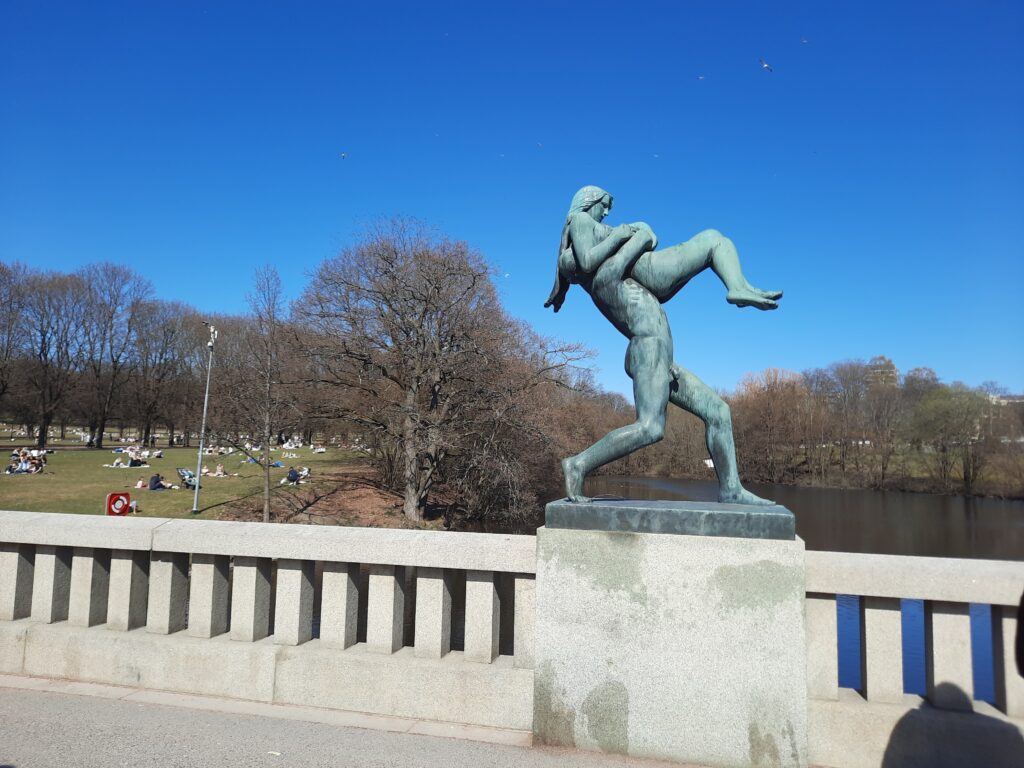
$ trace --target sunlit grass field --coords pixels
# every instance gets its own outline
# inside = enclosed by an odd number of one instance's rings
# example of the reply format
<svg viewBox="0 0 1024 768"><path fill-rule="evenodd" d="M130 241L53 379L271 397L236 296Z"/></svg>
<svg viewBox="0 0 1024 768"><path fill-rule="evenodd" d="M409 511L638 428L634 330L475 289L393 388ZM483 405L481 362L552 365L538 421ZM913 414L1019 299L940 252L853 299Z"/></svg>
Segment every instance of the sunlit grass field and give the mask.
<svg viewBox="0 0 1024 768"><path fill-rule="evenodd" d="M104 468L120 455L107 450L69 450L58 447L48 457L45 473L38 475L0 475L0 509L91 514L104 514L107 493L127 491L138 504L138 515L157 517L191 517L194 492L183 487L176 471L177 466L196 470L197 449L193 448L164 448L164 458L149 460L150 466L127 469ZM203 477L200 490L199 518L214 518L227 503L248 497L258 498L262 492L262 471L257 465L242 462L239 453L226 456L204 456L204 463L212 473L220 462L227 473L239 473L238 477ZM285 488L279 484L290 466L310 466L314 487L324 471L352 461L354 454L330 448L326 454L314 454L308 447L291 451L279 450L272 452L273 458L284 462L284 468L271 468L271 480L275 490ZM156 471L181 488L155 492L133 488L140 476L147 482ZM300 458L290 459L282 458L282 453L296 453ZM6 465L8 452L4 450L2 457Z"/></svg>

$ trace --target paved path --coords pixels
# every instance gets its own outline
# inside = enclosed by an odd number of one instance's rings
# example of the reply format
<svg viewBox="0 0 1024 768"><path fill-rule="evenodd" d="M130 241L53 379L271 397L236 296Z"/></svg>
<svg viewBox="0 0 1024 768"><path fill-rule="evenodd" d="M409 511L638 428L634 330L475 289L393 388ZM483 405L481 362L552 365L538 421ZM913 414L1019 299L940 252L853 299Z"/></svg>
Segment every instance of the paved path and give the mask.
<svg viewBox="0 0 1024 768"><path fill-rule="evenodd" d="M446 725L405 719L147 691L126 688L0 675L0 768L60 768L67 765L94 768L229 768L238 767L305 768L430 768L661 768L669 763L529 747L529 733Z"/></svg>

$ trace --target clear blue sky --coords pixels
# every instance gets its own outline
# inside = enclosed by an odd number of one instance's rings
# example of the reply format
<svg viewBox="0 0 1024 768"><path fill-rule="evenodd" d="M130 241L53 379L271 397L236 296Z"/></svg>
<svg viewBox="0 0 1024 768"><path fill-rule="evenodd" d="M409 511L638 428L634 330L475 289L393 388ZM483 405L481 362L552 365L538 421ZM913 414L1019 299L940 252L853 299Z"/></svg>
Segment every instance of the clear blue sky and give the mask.
<svg viewBox="0 0 1024 768"><path fill-rule="evenodd" d="M771 367L798 370L852 357L888 354L902 370L929 364L946 380L995 381L1024 392L1024 5L1020 2L754 2L572 3L555 0L513 3L5 2L0 3L0 258L65 271L99 259L129 264L152 279L161 298L185 300L203 311L242 311L255 267L277 264L290 296L298 296L315 264L350 243L368 221L380 215L412 214L477 247L493 263L506 308L546 335L582 341L598 351L599 382L629 393L622 365L625 344L577 288L558 315L541 309L552 280L560 226L574 190L598 183L617 197L609 224L646 219L666 245L713 226L733 237L752 283L787 291L779 312L731 308L712 273L700 276L667 306L679 361L717 388L732 389L745 372Z"/></svg>

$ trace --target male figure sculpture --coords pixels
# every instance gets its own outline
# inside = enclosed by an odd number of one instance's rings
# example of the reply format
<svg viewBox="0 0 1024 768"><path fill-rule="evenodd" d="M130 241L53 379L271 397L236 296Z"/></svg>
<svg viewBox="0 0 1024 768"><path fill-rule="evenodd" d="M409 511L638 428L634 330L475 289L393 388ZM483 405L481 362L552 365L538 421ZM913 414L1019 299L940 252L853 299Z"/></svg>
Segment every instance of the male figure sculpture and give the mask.
<svg viewBox="0 0 1024 768"><path fill-rule="evenodd" d="M657 251L657 238L646 223L625 224L612 228L601 223L612 207L612 196L599 187L585 186L574 195L562 232L555 283L546 305L558 311L571 284L576 283L589 293L598 309L629 341L624 368L633 381L637 420L632 424L616 429L585 450L562 461L568 500L575 502L591 501L582 494L584 478L596 468L663 439L668 401L705 421L707 445L719 480L721 502L764 505L774 504L745 490L739 482L729 407L713 390L693 374L673 361L673 341L662 303L674 296L691 278L710 267L726 286L728 303L768 310L777 308L782 291L763 291L750 285L742 274L736 249L730 240L715 230L705 230L683 244Z"/></svg>

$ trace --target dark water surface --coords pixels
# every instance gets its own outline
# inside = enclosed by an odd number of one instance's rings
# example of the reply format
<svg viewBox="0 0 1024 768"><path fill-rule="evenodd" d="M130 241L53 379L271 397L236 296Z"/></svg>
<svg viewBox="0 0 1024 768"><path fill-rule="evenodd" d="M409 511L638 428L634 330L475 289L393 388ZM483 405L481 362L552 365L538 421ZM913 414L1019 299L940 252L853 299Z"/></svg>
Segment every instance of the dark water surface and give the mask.
<svg viewBox="0 0 1024 768"><path fill-rule="evenodd" d="M750 491L788 507L795 514L797 533L811 550L939 557L1024 560L1024 502L893 492L749 484ZM717 482L634 477L602 476L587 479L586 493L638 499L667 499L717 501ZM839 685L863 691L860 609L860 597L843 595L837 597ZM926 693L925 624L924 601L902 600L904 691L921 695ZM985 605L970 605L974 698L994 703L994 678L991 609Z"/></svg>
<svg viewBox="0 0 1024 768"><path fill-rule="evenodd" d="M797 533L811 550L963 558L1024 560L1024 501L865 490L850 490L779 485L747 484L750 491L783 505L795 513ZM676 499L700 501L717 501L717 482L651 478L599 476L587 479L586 492L591 495L610 495L639 499Z"/></svg>

